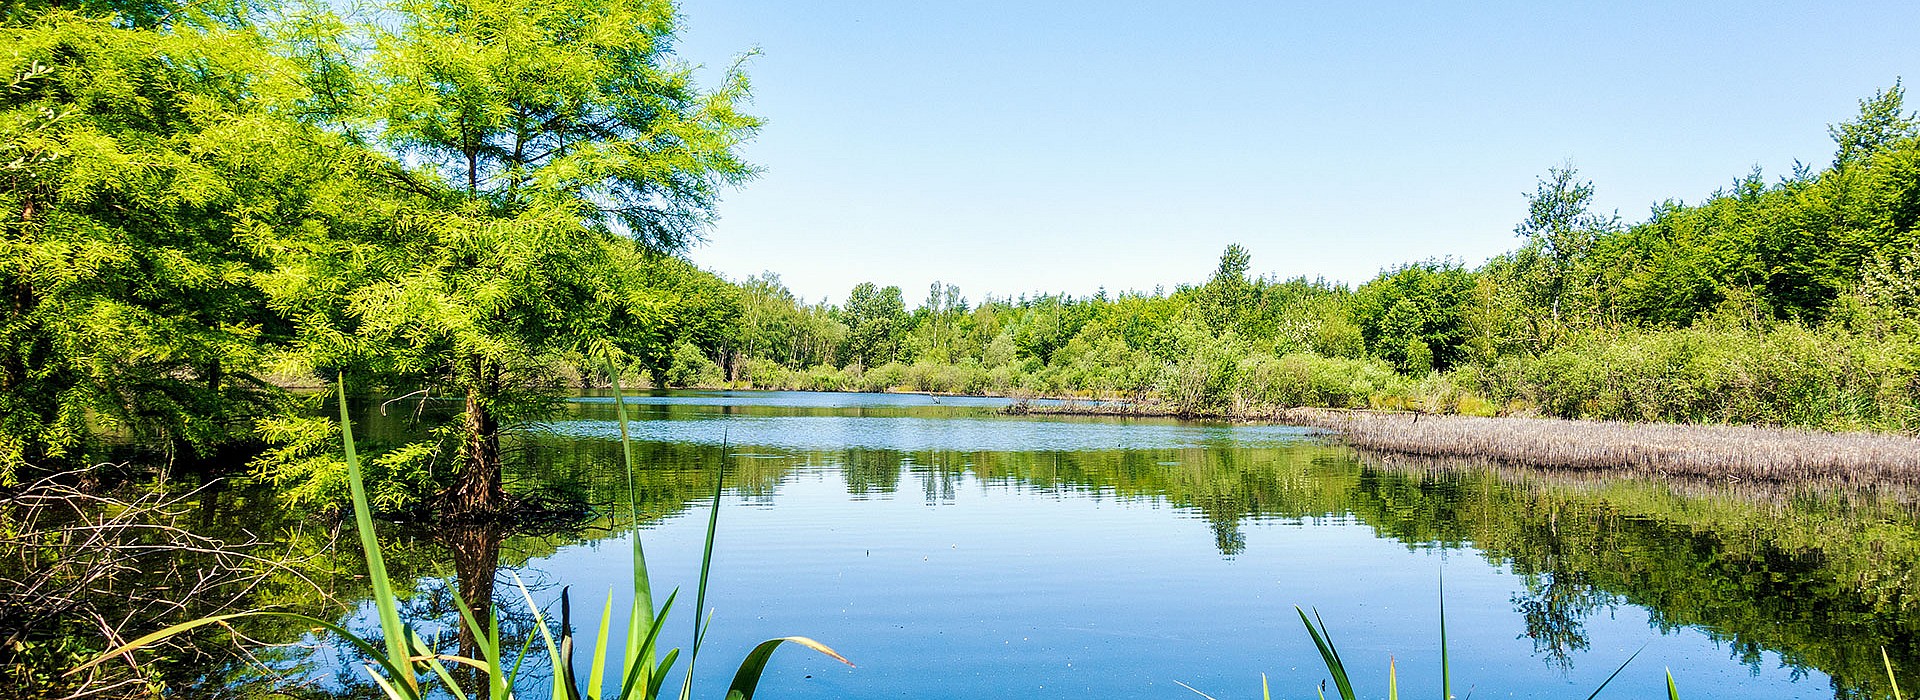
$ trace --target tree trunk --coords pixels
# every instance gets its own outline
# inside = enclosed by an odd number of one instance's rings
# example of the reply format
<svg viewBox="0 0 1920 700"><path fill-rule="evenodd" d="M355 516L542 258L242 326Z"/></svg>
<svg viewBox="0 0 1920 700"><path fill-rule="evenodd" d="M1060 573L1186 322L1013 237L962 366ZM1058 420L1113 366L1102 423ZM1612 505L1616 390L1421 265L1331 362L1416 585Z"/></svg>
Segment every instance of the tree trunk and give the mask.
<svg viewBox="0 0 1920 700"><path fill-rule="evenodd" d="M492 399L499 393L498 374L485 360L475 359L472 363L472 374L467 391L463 432L465 436L465 459L455 485L445 501L446 515L457 517L476 516L489 514L501 507L504 501L499 443L499 427L491 405Z"/></svg>
<svg viewBox="0 0 1920 700"><path fill-rule="evenodd" d="M459 654L464 657L484 660L477 642L491 628L494 609L493 601L504 529L496 522L454 527L443 535L442 542L452 556L458 589L456 593L472 612L477 627L461 623L457 637ZM470 696L485 696L485 674L463 666L466 683Z"/></svg>

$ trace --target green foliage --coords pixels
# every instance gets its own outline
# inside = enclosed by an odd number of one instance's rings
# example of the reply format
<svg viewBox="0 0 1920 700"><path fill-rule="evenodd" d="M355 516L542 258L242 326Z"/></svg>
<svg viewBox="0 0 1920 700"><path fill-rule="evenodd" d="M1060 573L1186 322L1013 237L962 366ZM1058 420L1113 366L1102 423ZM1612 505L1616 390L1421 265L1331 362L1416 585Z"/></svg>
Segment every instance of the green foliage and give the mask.
<svg viewBox="0 0 1920 700"><path fill-rule="evenodd" d="M906 332L908 321L901 290L893 285L882 288L864 281L853 288L841 309L840 318L846 329L841 356L862 366L879 366L899 359L900 343Z"/></svg>
<svg viewBox="0 0 1920 700"><path fill-rule="evenodd" d="M1920 347L1920 164L1920 138L1898 85L1862 103L1859 117L1832 129L1843 163L1817 173L1805 168L1772 185L1753 172L1697 204L1665 201L1636 225L1592 210L1595 188L1570 165L1553 167L1536 183L1517 231L1524 244L1473 270L1454 260L1430 260L1389 269L1354 290L1320 281L1250 277L1251 255L1240 245L1228 246L1207 281L1170 292L1037 296L966 303L950 285L935 285L922 309L896 313L892 293L864 284L844 308L801 302L782 290L756 293L768 306L757 318L846 320L840 354L775 352L781 371L755 364L747 383L770 388L883 389L1144 398L1182 414L1258 414L1276 407L1311 406L1696 422L1776 424L1847 430L1913 431L1920 408L1914 358ZM830 330L755 333L755 337L835 338Z"/></svg>
<svg viewBox="0 0 1920 700"><path fill-rule="evenodd" d="M1872 98L1860 101L1860 111L1855 120L1830 127L1829 133L1837 145L1834 166L1838 170L1870 158L1877 153L1904 140L1920 135L1920 121L1912 113L1904 111L1904 88L1897 79L1890 89L1876 91Z"/></svg>
<svg viewBox="0 0 1920 700"><path fill-rule="evenodd" d="M0 27L9 49L0 68L6 94L0 124L0 309L0 483L8 483L23 464L54 460L82 461L98 457L100 432L166 450L203 453L247 435L255 418L278 410L279 394L259 377L286 338L289 320L270 309L260 281L274 272L284 248L337 215L352 179L335 180L350 159L329 152L340 140L288 118L283 108L302 91L264 37L245 24L244 17L182 12L165 32L133 28L105 18L51 8Z"/></svg>
<svg viewBox="0 0 1920 700"><path fill-rule="evenodd" d="M1353 317L1371 354L1394 363L1404 371L1417 374L1423 371L1421 364L1430 369L1448 369L1464 359L1463 349L1467 332L1467 314L1474 285L1472 273L1453 261L1427 261L1390 271L1355 291L1351 307Z"/></svg>
<svg viewBox="0 0 1920 700"><path fill-rule="evenodd" d="M1572 418L1713 423L1786 425L1841 430L1913 431L1920 426L1920 345L1905 336L1880 341L1835 330L1815 330L1788 324L1760 332L1703 328L1580 335L1548 353L1504 357L1490 365L1455 379L1500 402L1522 401L1549 415Z"/></svg>
<svg viewBox="0 0 1920 700"><path fill-rule="evenodd" d="M1597 240L1619 229L1618 216L1604 217L1590 211L1594 190L1592 183L1577 180L1577 170L1571 165L1549 168L1548 175L1537 183L1536 191L1528 197L1528 216L1514 231L1528 242L1516 258L1529 285L1528 292L1536 309L1547 309L1551 321L1561 323L1563 307L1569 296L1591 288L1593 283L1581 274L1580 263L1589 256Z"/></svg>
<svg viewBox="0 0 1920 700"><path fill-rule="evenodd" d="M674 346L670 366L665 373L665 385L676 387L715 386L724 380L721 368L696 346L690 342L684 341Z"/></svg>

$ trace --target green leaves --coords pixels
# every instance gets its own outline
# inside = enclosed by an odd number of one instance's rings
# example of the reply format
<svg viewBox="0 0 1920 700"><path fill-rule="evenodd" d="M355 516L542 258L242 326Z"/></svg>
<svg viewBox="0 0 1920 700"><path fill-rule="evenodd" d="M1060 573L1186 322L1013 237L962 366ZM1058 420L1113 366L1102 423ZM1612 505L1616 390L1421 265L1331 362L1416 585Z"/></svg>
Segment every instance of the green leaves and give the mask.
<svg viewBox="0 0 1920 700"><path fill-rule="evenodd" d="M1309 619L1305 611L1296 606L1296 611L1299 615L1333 680L1341 700L1355 700L1356 696L1344 665L1326 630L1324 621L1319 619L1317 610L1313 619Z"/></svg>

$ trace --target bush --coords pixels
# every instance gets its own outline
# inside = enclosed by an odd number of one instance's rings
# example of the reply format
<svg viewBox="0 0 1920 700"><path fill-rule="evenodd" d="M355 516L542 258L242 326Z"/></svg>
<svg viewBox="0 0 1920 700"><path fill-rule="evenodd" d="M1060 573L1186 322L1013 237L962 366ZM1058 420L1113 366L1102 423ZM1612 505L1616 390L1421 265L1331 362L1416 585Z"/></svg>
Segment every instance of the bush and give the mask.
<svg viewBox="0 0 1920 700"><path fill-rule="evenodd" d="M754 388L778 389L793 388L798 383L794 373L774 360L756 357L750 357L742 362L740 369L741 378Z"/></svg>
<svg viewBox="0 0 1920 700"><path fill-rule="evenodd" d="M1254 355L1242 360L1238 368L1237 402L1245 406L1356 408L1368 406L1373 395L1403 390L1408 383L1383 361L1375 359L1354 359L1326 357L1311 353L1292 353L1277 359L1263 355Z"/></svg>
<svg viewBox="0 0 1920 700"><path fill-rule="evenodd" d="M1573 418L1703 423L1780 425L1839 430L1874 430L1910 432L1920 427L1920 342L1906 335L1877 338L1830 329L1814 330L1789 324L1758 332L1707 328L1586 334L1538 356L1508 356L1458 377L1494 401L1532 404L1548 415Z"/></svg>
<svg viewBox="0 0 1920 700"><path fill-rule="evenodd" d="M674 387L707 386L715 386L724 382L724 375L720 367L709 358L699 348L688 342L681 342L674 347L670 364L665 377L668 384Z"/></svg>

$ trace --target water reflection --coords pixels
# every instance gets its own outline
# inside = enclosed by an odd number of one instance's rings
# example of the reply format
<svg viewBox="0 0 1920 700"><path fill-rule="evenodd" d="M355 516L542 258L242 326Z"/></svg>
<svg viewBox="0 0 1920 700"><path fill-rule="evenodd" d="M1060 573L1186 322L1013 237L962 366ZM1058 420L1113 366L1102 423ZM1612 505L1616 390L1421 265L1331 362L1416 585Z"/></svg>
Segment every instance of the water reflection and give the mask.
<svg viewBox="0 0 1920 700"><path fill-rule="evenodd" d="M643 398L635 411L641 523L614 507L627 493L610 403L577 402L569 419L514 438L513 487L602 505L598 518L579 532L533 535L497 529L389 533L391 567L418 592L412 613L451 650L472 651L472 640L454 622L452 594L481 610L499 600L506 636L521 640L531 629L505 572L533 575L542 602L568 584L598 596L625 568L620 541L640 528L668 565L688 551L690 531L724 456L731 513L723 522L723 553L761 568L737 569L715 591L723 612L795 623L774 633L806 632L869 645L858 679L827 675L777 686L781 697L881 696L920 691L915 680L951 682L950 696L1115 694L1184 698L1170 680L1226 687L1264 672L1310 688L1313 657L1287 616L1293 604L1322 605L1356 658L1397 654L1406 670L1433 653L1430 586L1435 556L1449 557L1450 634L1485 657L1465 668L1486 691L1550 698L1585 691L1650 635L1668 635L1644 656L1672 668L1690 697L1891 697L1877 651L1884 646L1899 668L1920 670L1920 526L1909 498L1841 489L1769 489L1419 462L1362 455L1295 429L1135 420L1042 420L995 415L990 402L937 404L926 398L700 394ZM365 599L350 552L327 558L329 593L350 605ZM312 679L350 666L338 655L298 657L279 667ZM775 592L747 591L735 581L778 581ZM1019 635L1051 645L1020 650ZM963 670L1001 668L977 679ZM534 669L525 686L545 687ZM320 684L343 692L359 684Z"/></svg>

